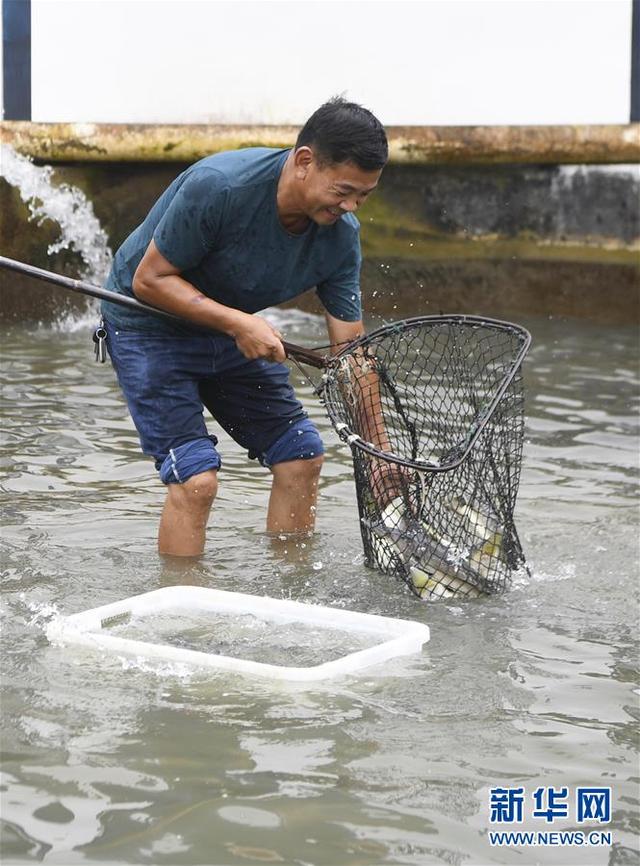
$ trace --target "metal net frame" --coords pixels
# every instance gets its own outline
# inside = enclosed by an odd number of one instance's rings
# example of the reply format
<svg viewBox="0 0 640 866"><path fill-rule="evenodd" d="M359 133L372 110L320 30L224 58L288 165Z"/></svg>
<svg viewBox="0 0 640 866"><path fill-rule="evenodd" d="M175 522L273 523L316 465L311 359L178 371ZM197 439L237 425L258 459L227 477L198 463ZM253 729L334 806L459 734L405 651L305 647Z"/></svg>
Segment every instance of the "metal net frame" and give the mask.
<svg viewBox="0 0 640 866"><path fill-rule="evenodd" d="M532 339L526 330L511 323L471 316L440 315L410 319L378 329L330 361L319 392L334 428L352 450L361 531L366 564L402 578L416 595L426 599L475 597L503 592L511 585L512 573L526 563L513 518L521 470L524 429L524 394L521 366Z"/></svg>

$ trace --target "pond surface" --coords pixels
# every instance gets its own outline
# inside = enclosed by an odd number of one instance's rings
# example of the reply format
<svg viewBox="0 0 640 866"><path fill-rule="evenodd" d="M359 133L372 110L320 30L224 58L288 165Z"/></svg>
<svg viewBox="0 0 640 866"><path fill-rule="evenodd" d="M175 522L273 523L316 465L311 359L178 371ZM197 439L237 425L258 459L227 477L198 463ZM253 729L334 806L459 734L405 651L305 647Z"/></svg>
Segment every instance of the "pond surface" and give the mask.
<svg viewBox="0 0 640 866"><path fill-rule="evenodd" d="M541 318L524 322L535 339L526 366L528 416L524 466L516 519L532 572L503 597L426 604L411 596L398 581L363 566L350 455L332 432L308 384L294 368L300 392L327 442L316 536L298 544L268 539L263 532L269 476L221 434L225 464L205 555L197 564L162 561L155 552L155 534L163 497L150 462L138 453L137 438L109 367L94 364L89 326L6 330L2 341L4 526L3 533L3 863L132 863L179 866L280 863L319 866L361 866L365 864L638 864L638 599L638 446L637 331ZM397 660L354 677L307 689L226 675L196 674L141 660L126 660L50 645L43 632L50 619L172 584L191 584L301 600L428 622L432 636L422 654ZM491 788L521 786L526 794L523 824L505 829L543 830L578 829L572 800L576 787L612 787L612 822L587 827L612 831L613 847L499 848L489 843ZM541 786L569 789L569 816L550 822L532 816L534 791ZM310 345L324 342L320 319L291 311L275 318L289 340Z"/></svg>

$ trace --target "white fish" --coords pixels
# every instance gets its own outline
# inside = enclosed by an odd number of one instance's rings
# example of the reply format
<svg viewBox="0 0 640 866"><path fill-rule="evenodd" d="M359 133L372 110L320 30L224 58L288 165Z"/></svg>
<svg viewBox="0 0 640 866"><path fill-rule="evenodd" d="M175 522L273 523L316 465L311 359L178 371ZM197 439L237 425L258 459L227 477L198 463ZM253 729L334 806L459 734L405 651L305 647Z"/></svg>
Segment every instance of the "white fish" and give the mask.
<svg viewBox="0 0 640 866"><path fill-rule="evenodd" d="M452 556L452 548L438 541L429 534L414 517L407 515L402 497L396 497L382 512L380 521L373 523L363 519L363 523L370 529L377 560L381 568L390 568L399 560L412 579L412 583L422 598L478 597L484 594L476 585L479 575L458 557Z"/></svg>
<svg viewBox="0 0 640 866"><path fill-rule="evenodd" d="M421 598L433 599L438 598L449 598L464 597L475 598L480 597L484 594L476 587L457 577L444 574L436 569L429 575L424 570L411 566L410 573L412 583Z"/></svg>
<svg viewBox="0 0 640 866"><path fill-rule="evenodd" d="M476 510L462 497L455 496L445 504L449 509L466 520L479 541L485 542L480 550L488 556L499 556L502 548L503 538L503 531L496 520L492 517Z"/></svg>

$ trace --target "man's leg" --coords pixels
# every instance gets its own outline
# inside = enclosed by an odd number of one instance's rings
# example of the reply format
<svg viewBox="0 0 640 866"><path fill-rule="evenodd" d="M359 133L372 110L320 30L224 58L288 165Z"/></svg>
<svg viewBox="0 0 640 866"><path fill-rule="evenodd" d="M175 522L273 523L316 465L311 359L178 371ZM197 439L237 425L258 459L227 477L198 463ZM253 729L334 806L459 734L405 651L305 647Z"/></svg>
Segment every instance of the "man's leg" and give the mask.
<svg viewBox="0 0 640 866"><path fill-rule="evenodd" d="M217 471L210 470L193 476L181 484L172 483L167 486L167 493L159 527L158 542L158 549L161 554L177 556L200 556L204 551L207 520L217 492Z"/></svg>
<svg viewBox="0 0 640 866"><path fill-rule="evenodd" d="M160 553L178 556L195 556L203 553L207 520L217 489L217 471L220 467L220 457L215 448L217 438L209 436L204 422L198 388L199 378L210 370L213 351L210 338L197 336L186 338L169 335L120 330L107 323L108 349L131 414L139 435L143 452L154 457L162 481L168 488L158 536L158 546Z"/></svg>
<svg viewBox="0 0 640 866"><path fill-rule="evenodd" d="M220 425L244 448L274 473L267 517L267 531L277 533L310 531L314 528L318 481L323 458L324 448L318 432L306 415L289 382L289 372L286 365L238 358L235 345L231 342L228 365L220 374L210 377L200 383L200 397Z"/></svg>
<svg viewBox="0 0 640 866"><path fill-rule="evenodd" d="M313 530L315 524L318 481L324 457L320 456L310 459L301 459L278 463L272 467L273 479L267 517L267 531L277 533L293 533Z"/></svg>

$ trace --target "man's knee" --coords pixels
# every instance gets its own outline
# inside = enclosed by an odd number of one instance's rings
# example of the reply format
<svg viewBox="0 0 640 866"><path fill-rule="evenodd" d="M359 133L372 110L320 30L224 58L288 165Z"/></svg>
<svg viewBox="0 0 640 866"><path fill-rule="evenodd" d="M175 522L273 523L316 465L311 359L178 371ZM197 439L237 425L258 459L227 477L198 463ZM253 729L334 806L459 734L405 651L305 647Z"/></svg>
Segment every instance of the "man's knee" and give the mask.
<svg viewBox="0 0 640 866"><path fill-rule="evenodd" d="M199 511L208 510L211 506L217 494L218 482L216 470L209 470L192 476L183 483L168 484L168 497L176 507Z"/></svg>
<svg viewBox="0 0 640 866"><path fill-rule="evenodd" d="M297 489L302 493L316 487L324 460L324 455L320 455L313 458L305 459L300 459L279 463L272 467L272 472L277 483L291 489Z"/></svg>

